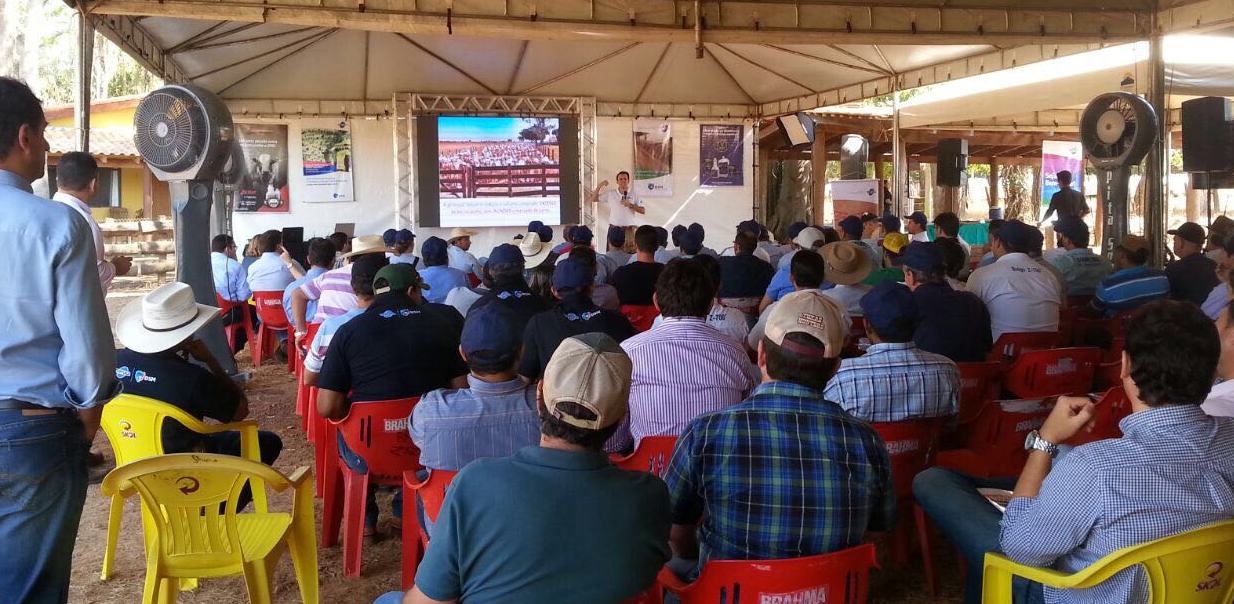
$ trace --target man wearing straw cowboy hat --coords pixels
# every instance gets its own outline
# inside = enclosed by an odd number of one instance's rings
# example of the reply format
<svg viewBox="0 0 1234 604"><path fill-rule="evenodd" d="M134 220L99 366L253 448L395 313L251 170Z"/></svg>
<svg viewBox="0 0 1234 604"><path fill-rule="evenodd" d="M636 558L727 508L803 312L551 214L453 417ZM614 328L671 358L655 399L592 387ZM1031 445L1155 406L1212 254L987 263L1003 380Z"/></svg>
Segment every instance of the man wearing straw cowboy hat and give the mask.
<svg viewBox="0 0 1234 604"><path fill-rule="evenodd" d="M124 348L117 351L116 376L122 383L125 393L150 398L170 404L201 420L207 417L222 422L240 421L249 415L248 400L242 389L226 373L205 344L195 336L221 312L219 308L196 303L191 287L184 283L175 282L165 284L129 304L117 319L116 334ZM164 425L161 437L166 453L203 452L238 456L242 453L240 433L234 431L211 434L197 434L172 421ZM274 432L260 431L258 437L262 463L272 465L282 451L282 441ZM247 503L250 494L246 490L239 503L241 508Z"/></svg>
<svg viewBox="0 0 1234 604"><path fill-rule="evenodd" d="M484 278L479 262L469 251L472 243L470 238L477 235L478 231L462 228L453 228L448 239L449 246L448 250L449 266L462 271L466 274L474 276L478 282Z"/></svg>

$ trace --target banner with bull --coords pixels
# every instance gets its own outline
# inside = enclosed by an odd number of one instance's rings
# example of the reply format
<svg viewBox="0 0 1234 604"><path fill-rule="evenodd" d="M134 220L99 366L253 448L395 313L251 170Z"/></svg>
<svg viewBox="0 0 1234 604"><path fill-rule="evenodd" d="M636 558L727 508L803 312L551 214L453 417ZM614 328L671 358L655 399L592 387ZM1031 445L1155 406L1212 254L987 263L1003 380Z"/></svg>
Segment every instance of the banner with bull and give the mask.
<svg viewBox="0 0 1234 604"><path fill-rule="evenodd" d="M670 123L664 120L636 120L633 127L634 145L633 171L634 187L640 197L668 197L672 195L672 141L672 131Z"/></svg>
<svg viewBox="0 0 1234 604"><path fill-rule="evenodd" d="M347 121L339 122L339 129L303 129L301 136L301 154L302 172L305 178L305 186L299 200L303 202L347 202L355 200L352 177L352 155L351 134L347 127Z"/></svg>
<svg viewBox="0 0 1234 604"><path fill-rule="evenodd" d="M744 165L743 150L744 126L725 124L701 124L700 129L700 186L742 186L744 182L743 169Z"/></svg>
<svg viewBox="0 0 1234 604"><path fill-rule="evenodd" d="M282 124L237 123L235 127L238 145L244 154L245 170L235 204L235 212L269 212L286 213L290 211L290 188L288 178L288 125Z"/></svg>

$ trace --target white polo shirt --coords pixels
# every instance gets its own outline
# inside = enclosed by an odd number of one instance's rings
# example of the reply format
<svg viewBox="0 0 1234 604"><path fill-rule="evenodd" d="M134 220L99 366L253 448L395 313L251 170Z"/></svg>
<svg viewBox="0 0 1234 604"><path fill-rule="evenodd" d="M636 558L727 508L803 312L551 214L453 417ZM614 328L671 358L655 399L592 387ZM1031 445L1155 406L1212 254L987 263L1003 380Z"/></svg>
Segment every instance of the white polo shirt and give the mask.
<svg viewBox="0 0 1234 604"><path fill-rule="evenodd" d="M615 189L600 194L599 201L608 205L610 210L608 225L613 226L634 226L640 224L637 213L621 204L623 193ZM630 190L625 193L626 199L638 207L644 206L636 191Z"/></svg>
<svg viewBox="0 0 1234 604"><path fill-rule="evenodd" d="M822 290L819 292L822 296L830 298L834 301L851 316L863 316L863 312L860 305L860 298L873 289L872 286L859 284L849 285L838 284L834 287L826 290Z"/></svg>
<svg viewBox="0 0 1234 604"><path fill-rule="evenodd" d="M1003 255L992 264L974 270L967 283L967 289L982 299L990 312L992 336L996 341L1003 333L1026 332L1056 332L1059 326L1060 294L1058 282L1048 269L1036 260L1023 253L1010 253Z"/></svg>
<svg viewBox="0 0 1234 604"><path fill-rule="evenodd" d="M929 236L927 231L923 230L923 231L913 234L909 235L910 242L929 242L930 240Z"/></svg>

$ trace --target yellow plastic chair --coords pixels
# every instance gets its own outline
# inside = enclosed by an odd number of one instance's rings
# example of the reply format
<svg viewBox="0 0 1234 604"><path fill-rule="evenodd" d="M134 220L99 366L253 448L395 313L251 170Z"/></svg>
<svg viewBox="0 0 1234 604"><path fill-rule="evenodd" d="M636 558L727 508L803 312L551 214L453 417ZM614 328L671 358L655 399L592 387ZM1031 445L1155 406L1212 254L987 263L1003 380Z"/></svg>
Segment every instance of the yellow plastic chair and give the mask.
<svg viewBox="0 0 1234 604"><path fill-rule="evenodd" d="M114 469L104 480L101 488L106 496L138 493L150 517L151 536L147 541L147 573L142 603L174 604L183 579L204 579L243 574L252 604L271 603L270 578L283 552L289 550L304 604L319 604L318 573L313 500L314 488L308 467L299 467L289 478L264 464L232 456L184 453L145 458ZM293 488L292 513L236 513L235 506L245 483L257 478L278 493Z"/></svg>
<svg viewBox="0 0 1234 604"><path fill-rule="evenodd" d="M1150 604L1229 604L1234 597L1234 521L1224 521L1172 536L1115 551L1081 571L1069 575L1055 570L1020 565L999 554L987 553L984 562L983 589L983 604L1008 604L1012 602L1012 576L1020 576L1047 586L1066 589L1078 589L1094 587L1122 570L1140 564L1146 569L1150 588Z"/></svg>
<svg viewBox="0 0 1234 604"><path fill-rule="evenodd" d="M256 421L242 421L216 425L205 424L173 405L153 399L129 394L122 394L104 406L101 424L112 446L118 467L137 460L165 454L161 437L164 422L169 419L175 420L190 430L202 434L236 431L241 433L241 458L261 462ZM101 577L105 581L111 577L125 497L119 494L112 496L106 546ZM254 511L261 513L267 512L266 492L260 480L255 480L252 489ZM183 589L190 589L195 585L186 582Z"/></svg>

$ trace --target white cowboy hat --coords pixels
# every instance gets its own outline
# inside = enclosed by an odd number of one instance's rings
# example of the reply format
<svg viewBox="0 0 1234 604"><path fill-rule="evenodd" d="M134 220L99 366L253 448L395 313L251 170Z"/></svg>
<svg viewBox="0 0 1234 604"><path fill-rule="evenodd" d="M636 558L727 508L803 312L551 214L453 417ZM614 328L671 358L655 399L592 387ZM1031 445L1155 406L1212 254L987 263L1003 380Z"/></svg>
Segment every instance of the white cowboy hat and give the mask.
<svg viewBox="0 0 1234 604"><path fill-rule="evenodd" d="M479 232L465 228L457 227L452 229L449 238L449 242L459 238L476 236Z"/></svg>
<svg viewBox="0 0 1234 604"><path fill-rule="evenodd" d="M345 258L350 258L357 255L382 252L392 252L385 244L383 237L379 235L364 235L356 237L351 241L352 251L342 256Z"/></svg>
<svg viewBox="0 0 1234 604"><path fill-rule="evenodd" d="M530 269L538 266L544 262L553 251L553 247L548 243L542 241L537 233L529 232L520 240L514 242L519 248L524 258L525 264L525 268Z"/></svg>
<svg viewBox="0 0 1234 604"><path fill-rule="evenodd" d="M220 313L220 308L196 303L193 291L188 284L173 282L161 286L126 306L117 321L116 334L121 343L128 349L141 353L155 353L169 349L191 336Z"/></svg>

